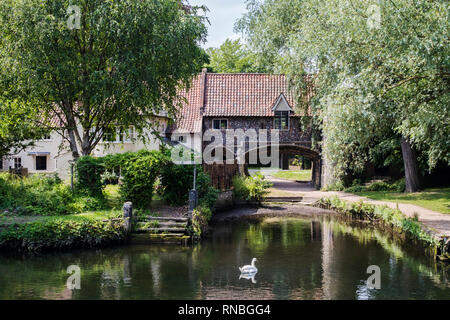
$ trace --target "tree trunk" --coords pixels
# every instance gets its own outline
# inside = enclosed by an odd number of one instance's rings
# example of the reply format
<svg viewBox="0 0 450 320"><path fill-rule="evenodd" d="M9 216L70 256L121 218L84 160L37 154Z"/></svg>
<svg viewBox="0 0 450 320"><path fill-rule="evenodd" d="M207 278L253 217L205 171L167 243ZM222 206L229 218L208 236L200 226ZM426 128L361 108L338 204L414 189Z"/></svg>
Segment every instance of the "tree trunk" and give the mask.
<svg viewBox="0 0 450 320"><path fill-rule="evenodd" d="M76 142L75 135L72 129L68 129L69 141L70 148L72 153L73 160L76 160L80 157L78 149Z"/></svg>
<svg viewBox="0 0 450 320"><path fill-rule="evenodd" d="M401 146L403 158L405 173L405 181L406 185L405 192L415 192L420 190L419 174L418 170L417 159L415 151L411 145L409 141L402 137L400 143L401 141Z"/></svg>

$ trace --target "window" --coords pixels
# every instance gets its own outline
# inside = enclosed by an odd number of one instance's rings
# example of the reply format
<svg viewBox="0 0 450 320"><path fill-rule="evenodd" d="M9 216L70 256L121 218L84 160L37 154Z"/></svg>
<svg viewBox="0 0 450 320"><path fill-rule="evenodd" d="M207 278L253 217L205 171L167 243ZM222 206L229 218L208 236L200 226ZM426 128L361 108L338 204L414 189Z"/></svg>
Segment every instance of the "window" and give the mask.
<svg viewBox="0 0 450 320"><path fill-rule="evenodd" d="M217 119L213 120L213 129L218 129L222 130L223 129L227 129L228 127L228 121L225 119Z"/></svg>
<svg viewBox="0 0 450 320"><path fill-rule="evenodd" d="M135 139L135 130L134 126L129 126L128 129L127 136L126 134L125 141L129 142Z"/></svg>
<svg viewBox="0 0 450 320"><path fill-rule="evenodd" d="M112 142L116 142L117 135L116 132L116 128L114 127L110 127L106 129L104 134L103 137L103 141Z"/></svg>
<svg viewBox="0 0 450 320"><path fill-rule="evenodd" d="M274 128L280 130L285 130L289 129L289 111L276 111L275 113L274 124Z"/></svg>
<svg viewBox="0 0 450 320"><path fill-rule="evenodd" d="M21 159L20 157L16 157L15 159L14 157L14 168L17 169L21 168L22 166Z"/></svg>
<svg viewBox="0 0 450 320"><path fill-rule="evenodd" d="M45 134L47 135L43 136L42 140L51 140L51 135L49 134Z"/></svg>
<svg viewBox="0 0 450 320"><path fill-rule="evenodd" d="M47 157L45 156L36 156L36 170L47 170Z"/></svg>
<svg viewBox="0 0 450 320"><path fill-rule="evenodd" d="M184 136L179 136L178 139L179 142L184 142Z"/></svg>
<svg viewBox="0 0 450 320"><path fill-rule="evenodd" d="M106 142L113 142L117 143L124 142L131 142L134 138L135 140L135 130L134 126L130 126L127 128L117 126L111 126L105 130L103 137L103 141Z"/></svg>

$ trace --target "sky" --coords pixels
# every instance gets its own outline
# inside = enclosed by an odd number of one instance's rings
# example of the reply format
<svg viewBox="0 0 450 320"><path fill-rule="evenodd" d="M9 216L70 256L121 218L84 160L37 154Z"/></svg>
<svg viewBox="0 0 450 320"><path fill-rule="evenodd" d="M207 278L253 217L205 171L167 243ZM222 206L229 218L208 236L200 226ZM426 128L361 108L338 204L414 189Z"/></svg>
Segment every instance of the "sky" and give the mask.
<svg viewBox="0 0 450 320"><path fill-rule="evenodd" d="M234 22L246 12L245 0L187 0L192 5L206 5L210 11L205 15L209 18L211 25L208 26L208 36L207 43L202 46L205 48L220 46L227 38L237 39L240 35L233 33Z"/></svg>

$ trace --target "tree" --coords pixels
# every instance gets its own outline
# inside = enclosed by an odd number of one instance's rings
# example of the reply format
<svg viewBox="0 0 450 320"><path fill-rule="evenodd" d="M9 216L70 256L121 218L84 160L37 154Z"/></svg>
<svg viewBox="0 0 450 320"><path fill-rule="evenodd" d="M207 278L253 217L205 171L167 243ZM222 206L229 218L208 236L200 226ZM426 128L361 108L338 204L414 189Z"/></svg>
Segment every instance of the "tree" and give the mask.
<svg viewBox="0 0 450 320"><path fill-rule="evenodd" d="M17 153L34 144L34 141L42 137L49 132L45 127L37 126L35 120L38 116L37 112L28 106L26 105L22 105L16 101L0 101L0 159L5 156Z"/></svg>
<svg viewBox="0 0 450 320"><path fill-rule="evenodd" d="M61 125L56 130L68 143L74 158L84 155L89 155L111 126L135 126L137 132L144 140L146 129L152 130L152 119L163 109L174 115L177 109L177 92L180 87L189 85L192 76L198 72L207 59L204 51L200 46L206 35L205 18L198 13L206 8L183 6L179 0L129 0L115 1L93 0L3 0L0 5L0 94L9 99L16 99L27 102L40 111L44 119L56 118Z"/></svg>
<svg viewBox="0 0 450 320"><path fill-rule="evenodd" d="M258 64L255 59L255 55L242 44L240 43L240 39L234 40L228 39L218 48L210 48L206 50L210 58L210 62L207 66L212 72L225 73L261 73L266 72L266 68Z"/></svg>
<svg viewBox="0 0 450 320"><path fill-rule="evenodd" d="M430 171L439 160L450 164L450 116L449 85L450 79L448 1L406 0L392 0L369 3L362 0L331 0L327 1L311 0L248 1L249 13L237 24L249 39L249 44L267 55L276 52L282 56L273 63L287 71L294 86L300 88L305 87L304 74L314 73L317 90L311 105L317 125L321 126L326 142L323 146L323 152L336 166L336 175L341 177L348 171L359 172L367 162L372 160L377 150L394 140L402 150L407 192L420 189L415 149L426 155ZM287 19L287 11L294 18L287 27L283 24ZM276 34L272 41L266 34Z"/></svg>

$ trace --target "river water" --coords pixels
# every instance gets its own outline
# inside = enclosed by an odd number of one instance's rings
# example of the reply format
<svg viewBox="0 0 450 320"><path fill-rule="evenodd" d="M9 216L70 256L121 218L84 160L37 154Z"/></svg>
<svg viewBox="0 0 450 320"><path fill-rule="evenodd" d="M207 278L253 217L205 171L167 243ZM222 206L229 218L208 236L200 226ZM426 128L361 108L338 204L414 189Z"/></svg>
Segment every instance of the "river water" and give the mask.
<svg viewBox="0 0 450 320"><path fill-rule="evenodd" d="M243 219L232 222L222 222L214 227L211 237L199 244L191 246L161 245L131 245L98 250L85 250L66 253L57 253L34 256L0 256L0 299L450 299L450 268L434 262L422 254L422 250L402 246L379 231L329 219L317 220L311 218L293 219L281 219L267 218L258 221ZM66 269L71 265L80 266L80 289L67 290L66 282L69 276ZM241 278L238 267L250 263L253 257L257 258L258 272L253 279ZM367 268L374 265L380 268L380 289L370 288L366 280L372 275L367 273Z"/></svg>

